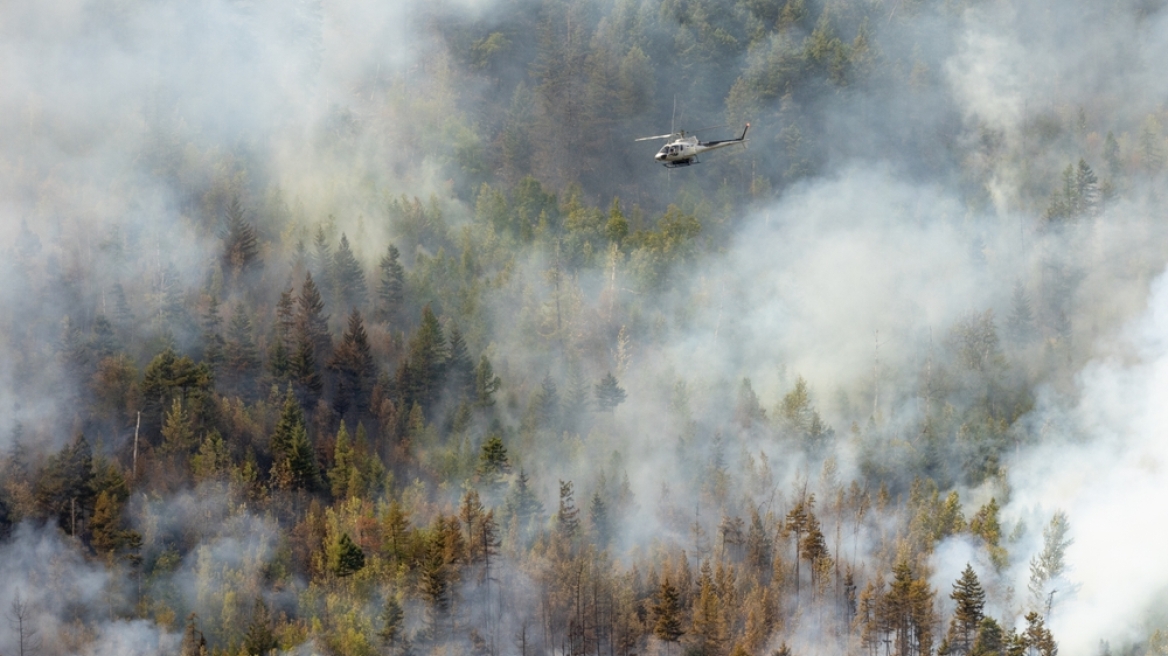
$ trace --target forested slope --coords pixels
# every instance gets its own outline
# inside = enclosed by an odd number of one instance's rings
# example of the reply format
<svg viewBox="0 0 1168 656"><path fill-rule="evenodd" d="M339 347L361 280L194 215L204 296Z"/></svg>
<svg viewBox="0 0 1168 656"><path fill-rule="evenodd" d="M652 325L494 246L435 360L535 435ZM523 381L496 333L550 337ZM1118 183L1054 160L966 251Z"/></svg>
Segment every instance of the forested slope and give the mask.
<svg viewBox="0 0 1168 656"><path fill-rule="evenodd" d="M1160 500L1166 491L1160 423L1165 295L1165 82L1159 77L1168 26L1162 2L1093 3L824 0L515 0L400 3L130 2L9 3L0 49L11 83L0 94L0 249L0 594L0 654L385 654L729 656L1166 653ZM641 136L723 123L702 135L736 134L749 121L751 139L678 171L658 167Z"/></svg>

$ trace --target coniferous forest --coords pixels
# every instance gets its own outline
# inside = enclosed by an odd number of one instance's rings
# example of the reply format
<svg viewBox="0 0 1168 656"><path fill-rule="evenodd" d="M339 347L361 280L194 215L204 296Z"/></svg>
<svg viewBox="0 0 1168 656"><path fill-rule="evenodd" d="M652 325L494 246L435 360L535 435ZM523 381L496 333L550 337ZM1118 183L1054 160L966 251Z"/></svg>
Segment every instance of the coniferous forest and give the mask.
<svg viewBox="0 0 1168 656"><path fill-rule="evenodd" d="M1163 0L294 0L15 0L0 4L0 607L0 655L771 656L1157 656L1168 654L1165 420L1168 317L1168 7ZM684 129L706 140L737 137L749 121L748 140L669 170L652 159L664 140L635 140Z"/></svg>

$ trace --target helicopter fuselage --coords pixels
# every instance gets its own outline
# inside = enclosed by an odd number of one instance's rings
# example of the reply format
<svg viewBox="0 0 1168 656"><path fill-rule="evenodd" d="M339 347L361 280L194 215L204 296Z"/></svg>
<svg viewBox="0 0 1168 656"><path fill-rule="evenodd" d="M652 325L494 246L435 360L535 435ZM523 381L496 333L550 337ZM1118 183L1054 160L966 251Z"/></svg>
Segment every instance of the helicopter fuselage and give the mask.
<svg viewBox="0 0 1168 656"><path fill-rule="evenodd" d="M682 135L665 144L655 156L655 160L670 168L686 166L698 163L697 156L708 151L739 143L744 143L749 124L747 124L741 136L735 139L703 142L693 135L689 136Z"/></svg>

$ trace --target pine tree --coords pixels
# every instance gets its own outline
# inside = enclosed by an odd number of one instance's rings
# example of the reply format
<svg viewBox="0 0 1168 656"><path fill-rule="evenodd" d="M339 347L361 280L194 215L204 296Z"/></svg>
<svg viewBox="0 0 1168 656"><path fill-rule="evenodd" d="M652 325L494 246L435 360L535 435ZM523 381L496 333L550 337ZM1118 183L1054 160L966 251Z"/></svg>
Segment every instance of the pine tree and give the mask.
<svg viewBox="0 0 1168 656"><path fill-rule="evenodd" d="M351 575L361 570L365 565L365 557L362 551L352 540L347 532L340 535L335 550L335 559L332 565L333 573L337 576L343 578Z"/></svg>
<svg viewBox="0 0 1168 656"><path fill-rule="evenodd" d="M438 399L445 377L447 358L446 342L441 325L429 305L423 307L421 325L411 340L405 371L405 375L403 394L408 405L419 404L425 409L432 410Z"/></svg>
<svg viewBox="0 0 1168 656"><path fill-rule="evenodd" d="M654 621L653 630L654 635L659 639L669 643L677 642L684 633L681 621L681 610L679 590L671 584L667 576L662 582L657 594L657 599L652 608Z"/></svg>
<svg viewBox="0 0 1168 656"><path fill-rule="evenodd" d="M352 487L351 482L358 473L354 465L354 452L350 444L347 430L344 422L342 421L336 437L334 449L334 464L327 474L330 484L332 494L335 499L343 499L347 497Z"/></svg>
<svg viewBox="0 0 1168 656"><path fill-rule="evenodd" d="M336 306L339 311L354 310L364 306L366 301L367 287L364 273L359 263L353 253L346 235L342 233L341 241L335 254L333 268L336 287Z"/></svg>
<svg viewBox="0 0 1168 656"><path fill-rule="evenodd" d="M492 408L495 404L494 395L501 386L501 379L494 374L491 364L485 355L481 355L478 365L475 369L475 407L485 410Z"/></svg>
<svg viewBox="0 0 1168 656"><path fill-rule="evenodd" d="M557 531L563 538L570 541L575 539L579 532L579 512L574 502L573 482L560 480L559 485L559 507L555 518Z"/></svg>
<svg viewBox="0 0 1168 656"><path fill-rule="evenodd" d="M954 585L950 598L956 602L955 612L950 624L946 640L950 653L959 654L969 654L973 648L974 642L978 635L984 614L985 593L972 566L968 564L961 576Z"/></svg>
<svg viewBox="0 0 1168 656"><path fill-rule="evenodd" d="M268 373L277 381L282 381L290 379L291 361L296 347L295 312L295 301L293 295L293 290L290 288L282 292L276 307L276 318L272 342L267 355L267 365Z"/></svg>
<svg viewBox="0 0 1168 656"><path fill-rule="evenodd" d="M188 454L197 446L195 434L190 417L184 408L181 398L175 398L170 409L167 414L162 431L164 450L170 453L181 454Z"/></svg>
<svg viewBox="0 0 1168 656"><path fill-rule="evenodd" d="M404 636L405 618L403 609L395 594L387 594L380 616L381 627L377 634L386 650L387 656L394 656L399 642Z"/></svg>
<svg viewBox="0 0 1168 656"><path fill-rule="evenodd" d="M624 389L619 386L615 378L610 371L595 387L595 395L597 403L597 409L603 412L613 413L616 407L626 400L626 393Z"/></svg>
<svg viewBox="0 0 1168 656"><path fill-rule="evenodd" d="M335 372L336 386L334 398L334 409L338 415L343 417L349 408L354 407L360 414L369 410L369 396L377 376L371 348L361 315L354 307L349 316L347 329L330 362L330 368Z"/></svg>
<svg viewBox="0 0 1168 656"><path fill-rule="evenodd" d="M255 655L265 655L279 648L279 644L273 631L272 620L269 610L261 598L257 597L254 603L252 615L243 640L243 651L250 656Z"/></svg>
<svg viewBox="0 0 1168 656"><path fill-rule="evenodd" d="M491 433L484 442L480 451L479 461L476 470L482 482L489 488L493 487L499 484L504 476L511 471L506 448L500 435L496 433Z"/></svg>
<svg viewBox="0 0 1168 656"><path fill-rule="evenodd" d="M179 656L208 656L207 642L203 634L197 627L197 615L193 612L188 616L188 620L180 646Z"/></svg>
<svg viewBox="0 0 1168 656"><path fill-rule="evenodd" d="M1058 651L1057 646L1050 631L1045 626L1042 616L1034 610L1025 615L1027 626L1023 634L1024 642L1031 654L1039 656L1057 656Z"/></svg>
<svg viewBox="0 0 1168 656"><path fill-rule="evenodd" d="M84 435L78 434L71 444L49 458L33 486L33 498L43 516L56 516L59 527L70 535L75 535L77 523L82 522L92 513L95 495L92 483L94 477L92 449Z"/></svg>
<svg viewBox="0 0 1168 656"><path fill-rule="evenodd" d="M477 384L475 366L469 354L466 343L458 326L454 325L450 329L449 354L447 368L447 378L451 390L459 401L465 400L472 401L476 399Z"/></svg>
<svg viewBox="0 0 1168 656"><path fill-rule="evenodd" d="M1074 541L1068 537L1069 525L1066 514L1062 511L1056 511L1043 533L1044 543L1043 550L1029 562L1031 574L1029 588L1032 597L1031 601L1035 609L1040 609L1047 602L1046 591L1047 584L1061 575L1065 569L1065 551Z"/></svg>
<svg viewBox="0 0 1168 656"><path fill-rule="evenodd" d="M518 522L520 529L525 531L542 516L544 510L542 504L538 499L530 486L528 477L525 471L521 469L512 486L505 503L505 509L508 517Z"/></svg>
<svg viewBox="0 0 1168 656"><path fill-rule="evenodd" d="M311 270L316 273L316 277L326 289L330 286L333 275L333 268L334 260L328 238L323 226L319 225L313 240L313 251L311 261Z"/></svg>
<svg viewBox="0 0 1168 656"><path fill-rule="evenodd" d="M255 373L259 366L259 354L252 336L252 325L242 301L235 305L229 325L226 343L224 350L224 360L222 368L222 378L226 387L247 400L251 400L255 393Z"/></svg>
<svg viewBox="0 0 1168 656"><path fill-rule="evenodd" d="M332 346L331 336L328 329L328 315L324 314L325 305L317 286L312 277L311 273L307 273L298 298L298 313L296 319L296 326L299 340L308 340L312 345L314 350L314 357L319 361L326 359L331 354Z"/></svg>
<svg viewBox="0 0 1168 656"><path fill-rule="evenodd" d="M1034 334L1034 317L1029 298L1021 281L1015 283L1012 299L1010 313L1007 319L1006 330L1010 340L1016 344L1026 344Z"/></svg>
<svg viewBox="0 0 1168 656"><path fill-rule="evenodd" d="M259 268L260 264L258 241L255 230L251 224L246 221L245 215L240 198L236 195L229 200L225 213L227 225L224 241L223 270L228 272L232 280L237 281L246 274Z"/></svg>
<svg viewBox="0 0 1168 656"><path fill-rule="evenodd" d="M379 265L380 275L378 290L378 311L376 316L379 320L395 324L401 320L404 301L404 293L405 281L404 270L399 261L400 254L396 246L390 244Z"/></svg>
<svg viewBox="0 0 1168 656"><path fill-rule="evenodd" d="M606 548L611 538L611 528L608 508L599 491L595 491L589 506L589 517L593 542L600 549Z"/></svg>

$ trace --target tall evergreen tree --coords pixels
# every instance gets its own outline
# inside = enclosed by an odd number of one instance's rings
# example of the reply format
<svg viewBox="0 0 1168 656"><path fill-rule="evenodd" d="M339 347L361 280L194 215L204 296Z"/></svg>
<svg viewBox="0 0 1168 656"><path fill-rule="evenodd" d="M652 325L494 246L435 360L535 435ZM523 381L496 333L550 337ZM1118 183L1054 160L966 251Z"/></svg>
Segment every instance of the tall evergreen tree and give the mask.
<svg viewBox="0 0 1168 656"><path fill-rule="evenodd" d="M662 582L657 594L657 599L652 608L653 612L653 634L659 639L667 643L676 643L684 633L681 620L681 612L680 593L667 576Z"/></svg>
<svg viewBox="0 0 1168 656"><path fill-rule="evenodd" d="M595 387L595 393L597 405L597 409L603 412L613 412L619 404L623 403L627 396L625 390L619 386L615 377L609 372Z"/></svg>
<svg viewBox="0 0 1168 656"><path fill-rule="evenodd" d="M491 364L486 356L482 355L475 369L475 406L480 409L488 410L495 405L494 395L501 386L501 379L495 375Z"/></svg>
<svg viewBox="0 0 1168 656"><path fill-rule="evenodd" d="M985 593L972 566L968 564L961 576L954 585L950 598L955 601L956 606L945 641L948 648L948 653L965 655L970 653L977 637L984 615Z"/></svg>
<svg viewBox="0 0 1168 656"><path fill-rule="evenodd" d="M224 249L222 263L224 271L229 274L231 280L237 281L246 274L258 269L260 265L258 240L254 227L247 222L240 198L236 195L229 200L225 213L226 227L224 238Z"/></svg>
<svg viewBox="0 0 1168 656"><path fill-rule="evenodd" d="M571 481L566 482L562 480L559 483L559 507L555 518L557 532L564 538L570 541L575 539L579 531L579 512L574 503L573 485Z"/></svg>
<svg viewBox="0 0 1168 656"><path fill-rule="evenodd" d="M333 355L330 365L335 374L334 410L342 417L352 406L359 414L369 410L369 396L377 376L371 348L361 315L354 307L349 316L347 329Z"/></svg>
<svg viewBox="0 0 1168 656"><path fill-rule="evenodd" d="M466 343L458 326L454 325L450 329L449 350L449 355L447 363L447 378L450 389L458 401L473 401L476 397L476 378L475 365L469 354Z"/></svg>
<svg viewBox="0 0 1168 656"><path fill-rule="evenodd" d="M234 308L229 326L224 352L224 359L221 378L226 388L250 401L255 394L255 377L259 364L259 354L252 335L252 323L242 302L238 302Z"/></svg>
<svg viewBox="0 0 1168 656"><path fill-rule="evenodd" d="M439 398L445 378L447 359L446 341L441 325L429 305L423 308L421 324L411 340L407 361L404 367L403 394L407 405L419 404L428 411L432 411Z"/></svg>
<svg viewBox="0 0 1168 656"><path fill-rule="evenodd" d="M273 621L269 609L262 599L257 597L254 603L251 617L243 641L243 651L249 655L266 655L280 647L273 630Z"/></svg>
<svg viewBox="0 0 1168 656"><path fill-rule="evenodd" d="M334 256L333 270L336 288L336 306L339 311L347 311L363 307L366 301L367 291L366 279L360 264L353 253L346 235L342 234L338 248Z"/></svg>
<svg viewBox="0 0 1168 656"><path fill-rule="evenodd" d="M400 254L395 245L390 244L387 249L387 253L383 256L379 264L378 307L376 318L394 325L401 320L404 301L405 283L404 269L400 263Z"/></svg>

